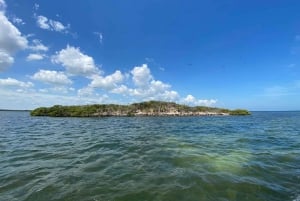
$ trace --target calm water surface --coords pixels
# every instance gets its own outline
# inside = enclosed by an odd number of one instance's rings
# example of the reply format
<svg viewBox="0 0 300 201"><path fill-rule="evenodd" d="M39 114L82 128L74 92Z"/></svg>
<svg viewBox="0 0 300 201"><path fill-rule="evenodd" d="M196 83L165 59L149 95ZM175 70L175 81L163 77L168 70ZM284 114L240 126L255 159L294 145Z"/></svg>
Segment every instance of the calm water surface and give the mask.
<svg viewBox="0 0 300 201"><path fill-rule="evenodd" d="M65 118L31 117L28 112L1 112L0 113L0 201L35 201L39 200L72 201L76 200L85 201L207 201L300 201L300 112L254 112L251 116L241 117L169 117Z"/></svg>

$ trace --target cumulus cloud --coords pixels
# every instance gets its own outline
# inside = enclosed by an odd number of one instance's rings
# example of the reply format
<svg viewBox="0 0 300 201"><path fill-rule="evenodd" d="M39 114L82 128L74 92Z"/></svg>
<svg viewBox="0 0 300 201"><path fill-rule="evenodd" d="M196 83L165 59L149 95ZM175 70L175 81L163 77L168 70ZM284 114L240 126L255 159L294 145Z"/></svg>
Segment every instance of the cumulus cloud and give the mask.
<svg viewBox="0 0 300 201"><path fill-rule="evenodd" d="M11 65L14 63L13 54L20 50L27 48L28 44L27 38L23 36L22 35L18 29L11 23L5 15L5 11L6 5L4 1L0 0L0 53L0 71L2 71L6 69Z"/></svg>
<svg viewBox="0 0 300 201"><path fill-rule="evenodd" d="M34 53L32 53L28 55L26 59L28 61L43 60L45 56L44 54Z"/></svg>
<svg viewBox="0 0 300 201"><path fill-rule="evenodd" d="M0 36L0 47L4 52L5 50L8 54L12 54L18 51L26 48L28 44L26 37L22 36L20 32L7 18L1 11L0 14L0 31L1 29Z"/></svg>
<svg viewBox="0 0 300 201"><path fill-rule="evenodd" d="M37 16L37 25L42 29L50 29L50 26L48 22L48 18L44 16Z"/></svg>
<svg viewBox="0 0 300 201"><path fill-rule="evenodd" d="M0 79L0 87L6 87L21 88L30 88L34 86L33 83L29 82L25 82L21 81L11 78L6 78L8 79Z"/></svg>
<svg viewBox="0 0 300 201"><path fill-rule="evenodd" d="M172 90L171 89L171 85L170 85L158 80L155 80L150 70L147 65L148 64L142 64L144 65L134 67L131 71L131 75L130 73L132 83L134 87L132 88L129 87L124 84L118 85L114 85L114 87L110 92L112 93L119 94L133 98L140 101L153 100L175 101L179 99L179 95L176 91Z"/></svg>
<svg viewBox="0 0 300 201"><path fill-rule="evenodd" d="M34 80L37 80L46 83L58 86L59 85L68 85L72 84L72 81L62 72L46 70L39 70L38 72L34 74L31 78Z"/></svg>
<svg viewBox="0 0 300 201"><path fill-rule="evenodd" d="M124 95L128 95L129 92L130 94L130 90L125 84L124 86L123 84L119 86L114 88L114 89L111 90L111 93L120 94Z"/></svg>
<svg viewBox="0 0 300 201"><path fill-rule="evenodd" d="M79 89L77 92L77 93L79 97L86 97L93 96L94 94L94 88L90 87L84 87L86 88Z"/></svg>
<svg viewBox="0 0 300 201"><path fill-rule="evenodd" d="M14 63L14 58L10 55L4 51L0 49L0 72L4 71L5 69L6 71L6 68Z"/></svg>
<svg viewBox="0 0 300 201"><path fill-rule="evenodd" d="M54 93L62 93L67 94L71 91L74 91L75 89L71 87L61 86L54 86L54 87L47 89L50 91Z"/></svg>
<svg viewBox="0 0 300 201"><path fill-rule="evenodd" d="M150 72L150 70L147 65L148 64L143 64L142 66L138 66L134 67L132 71L131 70L132 78L134 83L137 87L141 87L142 88L148 86L149 83L152 78L153 78Z"/></svg>
<svg viewBox="0 0 300 201"><path fill-rule="evenodd" d="M164 100L169 101L174 101L179 99L179 95L178 92L174 91L175 90L171 90L169 91L165 91L162 95Z"/></svg>
<svg viewBox="0 0 300 201"><path fill-rule="evenodd" d="M217 100L213 99L208 99L210 100L204 99L197 99L193 96L191 95L187 95L187 97L183 99L183 103L185 103L189 105L196 105L211 106L217 103Z"/></svg>
<svg viewBox="0 0 300 201"><path fill-rule="evenodd" d="M103 77L99 75L93 77L93 79L90 85L89 86L91 87L104 89L109 90L111 90L117 87L119 83L120 83L124 80L124 76L121 72L117 70L116 72L110 75Z"/></svg>
<svg viewBox="0 0 300 201"><path fill-rule="evenodd" d="M93 88L100 88L108 91L108 92L125 96L130 97L137 101L157 100L168 101L172 101L179 102L191 105L204 105L209 106L213 105L218 101L213 99L209 100L203 99L197 99L191 95L189 95L185 98L181 98L178 92L172 89L171 85L159 80L155 80L147 64L144 64L140 66L135 66L130 72L129 77L129 81L132 81L133 87L129 87L129 83L124 83L125 76L119 71L105 77L99 76L94 77L91 83L88 87L88 92L91 93L95 92L90 89Z"/></svg>
<svg viewBox="0 0 300 201"><path fill-rule="evenodd" d="M65 49L63 49L55 54L52 58L52 62L57 64L61 64L62 66L66 68L67 72L73 75L91 76L92 75L99 73L99 69L96 66L93 58L89 56L82 53L79 48L76 48L68 45Z"/></svg>
<svg viewBox="0 0 300 201"><path fill-rule="evenodd" d="M29 61L42 60L47 56L43 53L40 52L44 52L48 51L48 47L43 44L42 43L41 41L37 39L33 39L31 43L28 47L28 49L32 50L33 51L37 53L31 53L27 56L26 60Z"/></svg>
<svg viewBox="0 0 300 201"><path fill-rule="evenodd" d="M140 101L154 100L171 101L179 102L190 105L200 105L211 106L216 104L217 100L213 99L197 99L193 96L189 95L185 98L181 98L178 92L172 89L171 85L159 80L155 80L153 75L151 73L150 69L147 64L144 64L140 66L135 66L131 71L131 80L133 84L132 88L125 84L121 84L123 80L119 78L119 83L109 82L109 83L115 83L108 85L111 93L113 93L131 97L135 100ZM98 84L102 86L107 86L103 83L108 83L103 81L103 77ZM95 86L94 84L89 86ZM105 88L108 89L108 87Z"/></svg>
<svg viewBox="0 0 300 201"><path fill-rule="evenodd" d="M70 25L63 25L61 22L53 20L41 15L37 16L36 17L36 21L39 28L47 30L59 32L63 32L67 33L69 28L70 28Z"/></svg>
<svg viewBox="0 0 300 201"><path fill-rule="evenodd" d="M49 48L43 44L42 43L40 40L36 39L32 40L32 45L29 46L30 49L34 51L41 51L45 52L48 51Z"/></svg>
<svg viewBox="0 0 300 201"><path fill-rule="evenodd" d="M132 71L131 72L132 78L135 88L131 89L128 89L129 94L135 98L139 98L143 100L157 100L170 101L174 101L178 100L179 96L179 94L175 91L171 90L171 85L170 85L158 80L155 80L147 64L142 64L144 65L134 67Z"/></svg>

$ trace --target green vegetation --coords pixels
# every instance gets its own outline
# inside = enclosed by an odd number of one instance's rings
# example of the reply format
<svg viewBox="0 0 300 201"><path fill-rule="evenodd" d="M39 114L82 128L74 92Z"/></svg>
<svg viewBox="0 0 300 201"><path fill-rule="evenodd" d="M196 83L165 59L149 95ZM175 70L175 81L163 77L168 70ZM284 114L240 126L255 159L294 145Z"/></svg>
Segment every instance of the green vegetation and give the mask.
<svg viewBox="0 0 300 201"><path fill-rule="evenodd" d="M237 110L232 110L228 113L231 115L250 115L251 114L248 110L240 109L235 109Z"/></svg>
<svg viewBox="0 0 300 201"><path fill-rule="evenodd" d="M31 116L40 116L63 117L93 117L116 116L190 116L213 115L249 115L250 113L246 110L231 110L220 108L209 107L201 106L192 107L184 105L177 104L172 102L154 101L150 101L146 102L136 103L129 105L103 104L86 105L76 106L65 106L57 105L50 107L41 107L31 111Z"/></svg>

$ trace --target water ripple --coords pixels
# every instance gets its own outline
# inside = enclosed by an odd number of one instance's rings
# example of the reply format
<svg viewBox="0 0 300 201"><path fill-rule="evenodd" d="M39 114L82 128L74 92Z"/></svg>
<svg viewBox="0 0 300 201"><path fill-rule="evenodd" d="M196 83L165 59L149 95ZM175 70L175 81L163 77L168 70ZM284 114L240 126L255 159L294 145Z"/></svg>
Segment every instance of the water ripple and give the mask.
<svg viewBox="0 0 300 201"><path fill-rule="evenodd" d="M266 200L279 201L283 200L298 201L300 193L300 112L255 112L249 117L185 117L79 118L66 118L30 117L28 112L0 112L0 200L16 200L21 201L48 200L119 201L123 200L134 201L146 200L163 201L189 200L218 201L241 201L245 200L258 201Z"/></svg>

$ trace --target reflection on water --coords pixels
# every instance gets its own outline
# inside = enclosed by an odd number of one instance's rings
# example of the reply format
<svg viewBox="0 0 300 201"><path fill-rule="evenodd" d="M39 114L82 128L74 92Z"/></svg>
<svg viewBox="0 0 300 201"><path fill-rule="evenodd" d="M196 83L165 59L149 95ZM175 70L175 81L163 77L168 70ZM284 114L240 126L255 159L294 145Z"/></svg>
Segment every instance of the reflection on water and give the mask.
<svg viewBox="0 0 300 201"><path fill-rule="evenodd" d="M242 117L157 117L79 118L64 118L30 117L28 112L0 112L0 200L72 200L111 201L126 200L130 201L151 200L161 200L180 201L185 200L238 201L247 200L251 201L282 200L299 201L300 190L300 112L254 112L252 116Z"/></svg>

